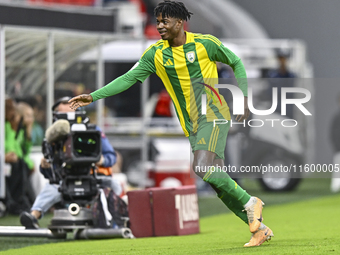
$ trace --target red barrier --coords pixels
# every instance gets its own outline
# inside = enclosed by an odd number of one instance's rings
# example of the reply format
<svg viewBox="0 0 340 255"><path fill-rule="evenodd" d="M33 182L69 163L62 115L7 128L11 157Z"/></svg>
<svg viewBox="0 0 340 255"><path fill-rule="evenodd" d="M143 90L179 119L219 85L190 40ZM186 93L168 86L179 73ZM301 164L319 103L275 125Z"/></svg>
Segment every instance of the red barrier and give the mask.
<svg viewBox="0 0 340 255"><path fill-rule="evenodd" d="M132 232L135 237L165 236L176 235L183 235L199 233L199 216L197 195L195 186L191 185L192 186L184 186L176 188L150 188L143 190L133 191L127 192L128 198L129 214Z"/></svg>

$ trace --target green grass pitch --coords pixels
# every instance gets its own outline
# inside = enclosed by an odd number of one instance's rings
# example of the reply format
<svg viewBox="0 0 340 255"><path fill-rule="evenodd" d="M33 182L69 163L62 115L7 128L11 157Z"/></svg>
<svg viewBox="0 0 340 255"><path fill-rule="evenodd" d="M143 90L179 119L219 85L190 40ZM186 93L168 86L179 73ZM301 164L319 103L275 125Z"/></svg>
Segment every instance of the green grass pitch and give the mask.
<svg viewBox="0 0 340 255"><path fill-rule="evenodd" d="M262 192L254 180L245 180L242 184L250 194L261 197L266 203L263 211L264 223L271 227L275 236L270 242L266 242L259 247L243 248L244 243L248 242L250 238L250 233L247 226L233 214L227 213L227 209L217 197L201 197L199 201L201 221L200 219L201 234L183 236L131 239L122 239L75 241L71 239L72 235L66 240L52 240L44 238L24 238L0 237L0 254L13 254L17 255L26 254L40 255L57 254L138 254L144 255L155 254L258 254L340 254L340 226L339 222L340 208L340 194L332 195L329 191L329 179L312 179L304 179L297 191L281 193ZM17 216L7 216L0 219L0 225L21 225ZM39 222L42 227L47 227L52 215L48 215Z"/></svg>
<svg viewBox="0 0 340 255"><path fill-rule="evenodd" d="M200 234L185 236L129 239L119 239L88 241L71 241L32 246L4 251L0 254L42 254L46 255L51 254L145 254L215 254L340 254L340 246L339 218L340 212L340 195L326 197L283 205L276 205L265 207L264 212L264 222L274 230L275 238L259 247L245 248L241 247L250 239L250 234L246 225L231 214L223 214L201 218L200 222L201 230Z"/></svg>

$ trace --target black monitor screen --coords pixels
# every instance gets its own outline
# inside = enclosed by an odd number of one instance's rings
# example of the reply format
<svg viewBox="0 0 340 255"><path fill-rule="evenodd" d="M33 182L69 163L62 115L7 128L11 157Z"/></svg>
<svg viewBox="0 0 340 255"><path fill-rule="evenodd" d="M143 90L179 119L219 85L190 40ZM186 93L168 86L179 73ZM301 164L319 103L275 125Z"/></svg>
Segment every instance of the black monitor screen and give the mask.
<svg viewBox="0 0 340 255"><path fill-rule="evenodd" d="M76 157L97 157L100 152L100 136L97 135L99 134L93 133L79 133L75 132L73 136L73 152Z"/></svg>

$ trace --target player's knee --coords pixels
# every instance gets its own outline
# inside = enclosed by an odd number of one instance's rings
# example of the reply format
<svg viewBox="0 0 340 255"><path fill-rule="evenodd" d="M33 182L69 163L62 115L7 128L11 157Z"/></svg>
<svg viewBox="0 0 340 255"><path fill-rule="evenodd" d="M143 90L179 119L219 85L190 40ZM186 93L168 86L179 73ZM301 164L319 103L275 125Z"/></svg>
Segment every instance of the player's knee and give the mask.
<svg viewBox="0 0 340 255"><path fill-rule="evenodd" d="M203 178L204 174L205 174L205 170L207 167L206 163L204 161L198 160L194 160L193 165L193 170L196 174L197 175ZM202 174L203 172L203 176Z"/></svg>
<svg viewBox="0 0 340 255"><path fill-rule="evenodd" d="M193 169L196 175L197 175L201 178L203 179L204 176L206 172L201 170L203 169L203 168L199 166L194 166Z"/></svg>

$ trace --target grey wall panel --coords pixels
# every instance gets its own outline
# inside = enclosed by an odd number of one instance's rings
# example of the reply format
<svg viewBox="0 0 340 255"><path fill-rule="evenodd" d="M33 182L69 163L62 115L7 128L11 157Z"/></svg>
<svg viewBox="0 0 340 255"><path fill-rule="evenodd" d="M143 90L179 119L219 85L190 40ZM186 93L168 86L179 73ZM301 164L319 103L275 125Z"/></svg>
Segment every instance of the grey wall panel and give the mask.
<svg viewBox="0 0 340 255"><path fill-rule="evenodd" d="M58 28L73 29L85 31L108 32L114 32L114 19L113 14L94 14L71 11L65 11L49 9L35 8L28 8L16 6L4 5L0 5L0 24L7 25L15 25L52 28Z"/></svg>
<svg viewBox="0 0 340 255"><path fill-rule="evenodd" d="M339 108L336 101L336 97L340 92L340 85L337 81L340 77L339 66L340 52L339 48L340 42L340 17L339 13L340 7L340 1L336 0L287 0L283 1L277 0L237 0L236 2L258 20L272 38L297 38L302 39L307 43L309 60L314 65L314 74L316 78L331 78L330 80L316 83L315 94L312 96L315 98L316 136L316 161L320 163L328 163L332 162L332 151L329 136L330 123L334 114Z"/></svg>

